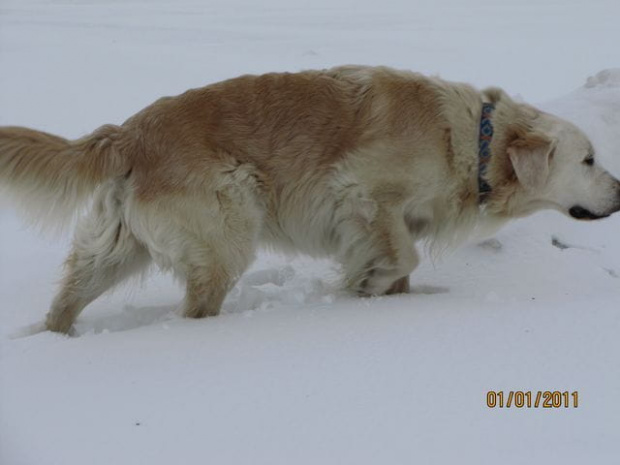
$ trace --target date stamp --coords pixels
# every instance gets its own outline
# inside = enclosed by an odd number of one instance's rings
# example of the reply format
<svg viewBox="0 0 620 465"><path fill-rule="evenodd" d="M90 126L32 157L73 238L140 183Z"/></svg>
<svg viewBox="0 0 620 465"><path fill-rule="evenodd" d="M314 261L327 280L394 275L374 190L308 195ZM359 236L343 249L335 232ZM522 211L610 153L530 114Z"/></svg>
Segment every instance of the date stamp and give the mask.
<svg viewBox="0 0 620 465"><path fill-rule="evenodd" d="M579 391L494 391L487 391L486 399L487 407L492 408L574 408L578 408L579 404Z"/></svg>

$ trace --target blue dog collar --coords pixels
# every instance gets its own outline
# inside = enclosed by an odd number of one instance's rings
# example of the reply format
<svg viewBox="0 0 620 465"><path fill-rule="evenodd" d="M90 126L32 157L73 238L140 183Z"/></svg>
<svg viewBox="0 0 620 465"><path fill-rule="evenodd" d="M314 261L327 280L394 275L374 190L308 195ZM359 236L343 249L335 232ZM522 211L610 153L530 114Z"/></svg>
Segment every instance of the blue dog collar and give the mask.
<svg viewBox="0 0 620 465"><path fill-rule="evenodd" d="M483 103L481 117L480 121L479 140L478 169L478 178L479 200L480 204L484 202L492 189L485 178L488 164L490 160L491 154L490 144L493 136L494 130L491 120L491 117L495 107L492 103Z"/></svg>

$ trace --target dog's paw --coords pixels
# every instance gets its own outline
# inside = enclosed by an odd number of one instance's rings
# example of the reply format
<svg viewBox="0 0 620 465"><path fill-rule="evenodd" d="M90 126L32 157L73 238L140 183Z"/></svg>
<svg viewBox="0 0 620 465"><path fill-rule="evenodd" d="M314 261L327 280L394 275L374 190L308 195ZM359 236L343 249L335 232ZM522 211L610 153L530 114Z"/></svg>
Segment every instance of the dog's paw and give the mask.
<svg viewBox="0 0 620 465"><path fill-rule="evenodd" d="M409 282L409 275L395 279L395 269L372 268L365 273L365 277L361 280L359 285L355 289L360 296L364 297L384 295L389 295L401 293L408 293L410 289Z"/></svg>
<svg viewBox="0 0 620 465"><path fill-rule="evenodd" d="M410 287L409 276L405 276L395 281L388 290L387 290L385 294L388 295L408 293L410 292Z"/></svg>

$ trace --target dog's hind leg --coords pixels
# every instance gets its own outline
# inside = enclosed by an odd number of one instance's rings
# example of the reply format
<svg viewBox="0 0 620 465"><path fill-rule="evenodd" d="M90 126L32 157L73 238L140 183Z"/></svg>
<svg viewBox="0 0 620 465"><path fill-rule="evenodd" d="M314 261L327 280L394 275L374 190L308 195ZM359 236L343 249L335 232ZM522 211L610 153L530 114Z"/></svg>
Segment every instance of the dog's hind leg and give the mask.
<svg viewBox="0 0 620 465"><path fill-rule="evenodd" d="M225 245L223 241L218 241L203 249L208 252L209 257L199 263L193 259L186 270L186 292L183 315L188 318L200 318L218 315L222 304L227 294L254 258L253 250L244 247L245 250L235 250L229 245Z"/></svg>
<svg viewBox="0 0 620 465"><path fill-rule="evenodd" d="M163 269L172 269L177 277L186 283L186 291L183 314L187 318L199 318L218 315L222 304L228 292L254 259L264 212L252 168L241 165L234 165L220 170L215 165L210 172L215 179L208 178L209 173L202 178L205 187L192 187L182 194L161 198L141 211L137 235L147 246L155 262Z"/></svg>
<svg viewBox="0 0 620 465"><path fill-rule="evenodd" d="M218 315L222 304L227 294L254 259L262 216L251 191L233 185L217 191L217 217L210 219L208 228L189 245L184 266L186 282L186 294L184 306L184 316L190 318L199 318Z"/></svg>
<svg viewBox="0 0 620 465"><path fill-rule="evenodd" d="M145 269L150 262L150 257L145 247L136 240L123 219L118 191L111 180L110 185L103 186L95 199L92 210L79 221L74 238L72 251L66 261L66 270L61 289L55 298L46 319L46 328L52 331L66 333L70 331L75 320L84 307L112 287L134 274Z"/></svg>

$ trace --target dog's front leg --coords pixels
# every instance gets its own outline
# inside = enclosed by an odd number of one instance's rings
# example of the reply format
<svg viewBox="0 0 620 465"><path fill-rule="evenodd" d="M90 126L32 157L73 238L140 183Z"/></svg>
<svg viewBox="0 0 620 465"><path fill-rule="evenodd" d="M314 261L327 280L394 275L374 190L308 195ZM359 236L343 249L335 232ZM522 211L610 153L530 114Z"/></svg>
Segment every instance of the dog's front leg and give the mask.
<svg viewBox="0 0 620 465"><path fill-rule="evenodd" d="M403 293L409 292L409 276L419 263L419 257L414 246L414 241L399 209L379 208L371 221L366 225L355 232L355 237L346 247L341 259L345 273L345 283L346 287L364 296Z"/></svg>

